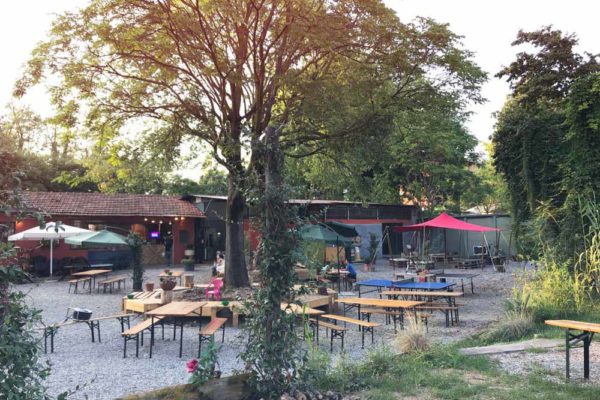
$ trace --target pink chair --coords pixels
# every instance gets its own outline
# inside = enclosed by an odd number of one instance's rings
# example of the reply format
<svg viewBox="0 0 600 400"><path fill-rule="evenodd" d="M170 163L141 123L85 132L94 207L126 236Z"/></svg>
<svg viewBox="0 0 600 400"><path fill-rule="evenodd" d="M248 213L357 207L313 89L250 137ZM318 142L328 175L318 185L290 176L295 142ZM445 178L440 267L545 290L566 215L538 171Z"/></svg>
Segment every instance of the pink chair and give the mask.
<svg viewBox="0 0 600 400"><path fill-rule="evenodd" d="M212 278L211 282L207 288L205 290L205 299L209 300L209 297L217 300L221 300L221 288L223 284L223 280L218 278Z"/></svg>

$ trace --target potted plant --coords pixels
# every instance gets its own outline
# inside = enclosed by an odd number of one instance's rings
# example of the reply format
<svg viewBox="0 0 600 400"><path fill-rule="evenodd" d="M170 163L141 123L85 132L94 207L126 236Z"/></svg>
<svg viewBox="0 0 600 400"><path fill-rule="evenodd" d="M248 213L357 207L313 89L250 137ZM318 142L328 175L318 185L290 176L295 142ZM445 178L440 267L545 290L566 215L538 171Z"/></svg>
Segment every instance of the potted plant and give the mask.
<svg viewBox="0 0 600 400"><path fill-rule="evenodd" d="M192 244L188 244L184 252L185 256L191 258L195 253L194 247Z"/></svg>
<svg viewBox="0 0 600 400"><path fill-rule="evenodd" d="M194 265L195 267L194 260L190 258L187 258L182 260L182 264L184 265L184 271L194 271Z"/></svg>
<svg viewBox="0 0 600 400"><path fill-rule="evenodd" d="M376 264L377 255L377 251L379 246L379 242L376 234L372 232L370 232L369 237L369 261L372 265Z"/></svg>
<svg viewBox="0 0 600 400"><path fill-rule="evenodd" d="M176 280L170 277L166 278L162 277L160 279L160 286L163 291L172 291L176 285Z"/></svg>
<svg viewBox="0 0 600 400"><path fill-rule="evenodd" d="M317 282L317 293L320 295L326 295L328 294L326 284L325 282L319 279Z"/></svg>
<svg viewBox="0 0 600 400"><path fill-rule="evenodd" d="M165 268L163 272L168 275L170 274L170 270L169 268Z"/></svg>

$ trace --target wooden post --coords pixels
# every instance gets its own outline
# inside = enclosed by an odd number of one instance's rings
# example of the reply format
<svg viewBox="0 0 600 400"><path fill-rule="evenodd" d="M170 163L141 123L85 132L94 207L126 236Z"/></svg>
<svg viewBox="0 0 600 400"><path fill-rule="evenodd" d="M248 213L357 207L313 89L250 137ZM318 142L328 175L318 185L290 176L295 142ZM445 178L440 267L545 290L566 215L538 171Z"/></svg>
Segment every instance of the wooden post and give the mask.
<svg viewBox="0 0 600 400"><path fill-rule="evenodd" d="M193 288L194 282L194 275L190 274L186 274L182 277L184 277L184 286L188 288Z"/></svg>

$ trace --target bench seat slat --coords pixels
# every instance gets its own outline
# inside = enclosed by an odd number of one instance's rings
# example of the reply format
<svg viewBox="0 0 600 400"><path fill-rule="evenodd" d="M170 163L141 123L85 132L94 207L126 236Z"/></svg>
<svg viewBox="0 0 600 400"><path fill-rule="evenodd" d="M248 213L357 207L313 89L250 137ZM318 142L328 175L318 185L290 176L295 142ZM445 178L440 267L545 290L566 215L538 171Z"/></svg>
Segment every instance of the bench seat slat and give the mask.
<svg viewBox="0 0 600 400"><path fill-rule="evenodd" d="M370 328L379 326L382 324L365 321L360 320L348 317L340 316L332 314L324 314L320 317L335 320L343 322L352 323L361 326Z"/></svg>
<svg viewBox="0 0 600 400"><path fill-rule="evenodd" d="M121 336L130 336L138 334L145 330L150 328L153 324L152 322L152 318L149 318L123 332ZM161 321L163 317L155 317L154 320L154 324L155 324Z"/></svg>
<svg viewBox="0 0 600 400"><path fill-rule="evenodd" d="M208 336L213 335L226 323L227 319L228 318L213 318L210 323L205 326L200 330L199 334L204 336Z"/></svg>

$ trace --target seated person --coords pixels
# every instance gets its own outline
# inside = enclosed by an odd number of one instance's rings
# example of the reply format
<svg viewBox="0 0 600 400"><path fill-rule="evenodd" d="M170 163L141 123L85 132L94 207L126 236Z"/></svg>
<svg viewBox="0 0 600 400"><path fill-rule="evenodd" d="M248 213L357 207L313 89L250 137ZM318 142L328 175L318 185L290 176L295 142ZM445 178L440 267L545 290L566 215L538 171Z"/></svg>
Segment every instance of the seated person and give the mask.
<svg viewBox="0 0 600 400"><path fill-rule="evenodd" d="M213 277L218 276L223 276L225 271L225 264L224 255L219 252L213 264L212 271L212 275Z"/></svg>
<svg viewBox="0 0 600 400"><path fill-rule="evenodd" d="M352 263L349 263L346 268L349 272L348 278L356 280L357 278L357 273Z"/></svg>
<svg viewBox="0 0 600 400"><path fill-rule="evenodd" d="M344 269L350 273L347 276L348 279L355 280L357 279L357 273L352 263L345 261L345 265Z"/></svg>

